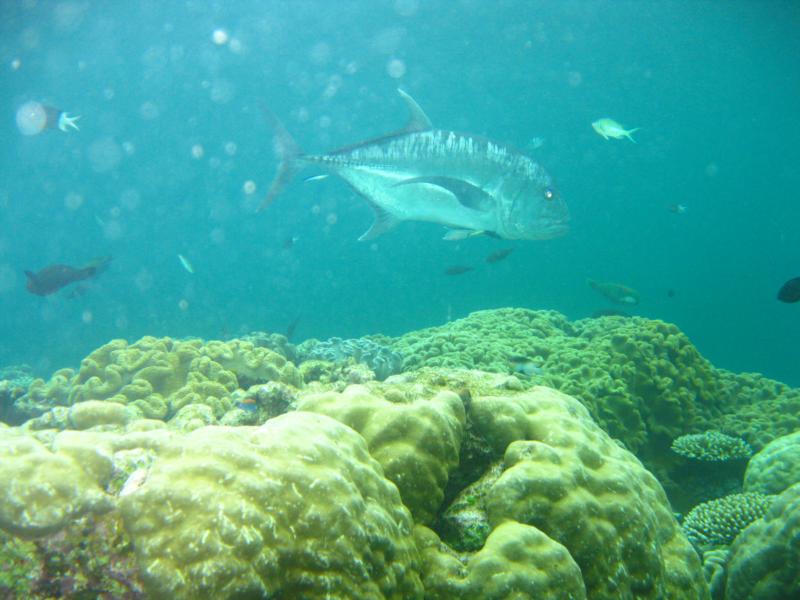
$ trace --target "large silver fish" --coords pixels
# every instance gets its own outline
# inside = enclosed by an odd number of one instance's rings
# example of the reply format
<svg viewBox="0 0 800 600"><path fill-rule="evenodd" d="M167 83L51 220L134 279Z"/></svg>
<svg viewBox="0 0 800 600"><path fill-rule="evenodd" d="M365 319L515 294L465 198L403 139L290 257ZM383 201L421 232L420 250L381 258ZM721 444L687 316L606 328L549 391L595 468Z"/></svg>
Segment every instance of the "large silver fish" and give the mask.
<svg viewBox="0 0 800 600"><path fill-rule="evenodd" d="M509 147L480 137L434 129L429 119L411 96L398 89L411 112L411 117L406 127L400 131L320 155L303 154L289 133L270 111L263 109L276 133L278 150L281 160L278 172L259 210L263 210L302 167L311 164L323 167L345 180L370 204L375 214L374 224L359 239L373 239L402 221L424 221L438 223L460 231L480 232L506 239L547 239L562 235L568 230L569 213L550 176L538 163Z"/></svg>

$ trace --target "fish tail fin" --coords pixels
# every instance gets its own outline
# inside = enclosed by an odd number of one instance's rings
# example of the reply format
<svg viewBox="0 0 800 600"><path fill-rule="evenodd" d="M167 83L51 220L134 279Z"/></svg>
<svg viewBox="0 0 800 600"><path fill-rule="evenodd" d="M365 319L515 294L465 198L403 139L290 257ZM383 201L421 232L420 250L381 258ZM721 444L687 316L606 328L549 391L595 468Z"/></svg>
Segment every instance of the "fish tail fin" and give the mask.
<svg viewBox="0 0 800 600"><path fill-rule="evenodd" d="M631 141L634 143L637 143L635 139L632 136L633 133L640 130L641 129L637 127L632 129L625 132L625 136Z"/></svg>
<svg viewBox="0 0 800 600"><path fill-rule="evenodd" d="M257 212L264 210L275 199L301 168L298 160L303 154L299 146L280 120L263 102L260 107L265 118L274 131L276 148L280 161L276 174L265 197L259 206Z"/></svg>

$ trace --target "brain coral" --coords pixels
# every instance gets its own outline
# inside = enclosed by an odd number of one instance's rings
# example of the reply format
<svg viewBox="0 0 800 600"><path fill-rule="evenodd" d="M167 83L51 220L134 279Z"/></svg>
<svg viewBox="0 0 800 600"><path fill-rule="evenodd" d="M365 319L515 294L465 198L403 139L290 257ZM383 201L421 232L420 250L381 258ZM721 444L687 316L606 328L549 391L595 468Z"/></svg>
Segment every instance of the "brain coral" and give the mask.
<svg viewBox="0 0 800 600"><path fill-rule="evenodd" d="M412 402L391 402L359 385L353 385L341 393L331 392L308 395L298 403L298 410L317 412L334 418L358 431L366 440L371 454L382 466L387 477L398 486L405 504L418 523L431 523L444 497L444 489L450 473L458 463L465 422L464 408L460 399L454 392L444 391L429 399L418 399Z"/></svg>
<svg viewBox="0 0 800 600"><path fill-rule="evenodd" d="M778 494L795 483L800 483L800 431L777 438L771 442L749 461L745 474L744 487L745 491L760 492L766 494Z"/></svg>
<svg viewBox="0 0 800 600"><path fill-rule="evenodd" d="M504 455L504 471L491 486L483 500L489 521L494 529L508 519L534 527L565 548L580 568L587 595L592 598L707 598L708 590L700 569L699 559L680 530L660 485L635 457L616 443L593 422L586 409L575 399L550 389L538 387L527 393L514 396L485 396L472 399L471 418L476 431L494 451Z"/></svg>
<svg viewBox="0 0 800 600"><path fill-rule="evenodd" d="M764 517L754 522L739 535L731 548L725 592L725 600L780 600L800 598L800 484L796 484L778 495Z"/></svg>
<svg viewBox="0 0 800 600"><path fill-rule="evenodd" d="M233 406L230 397L237 388L246 388L255 383L278 381L297 386L302 384L300 374L293 364L271 350L238 340L228 342L192 340L178 341L167 338L145 337L131 345L124 340L115 340L96 350L84 359L78 372L63 370L56 373L49 383L38 379L32 383L23 404L41 409L56 405L69 405L88 400L110 400L138 409L144 417L163 419L173 415L184 406L197 403L210 405L218 419Z"/></svg>
<svg viewBox="0 0 800 600"><path fill-rule="evenodd" d="M383 477L380 466L368 453L364 439L349 428L323 415L297 411L272 419L260 428L205 427L178 438L159 454L142 486L121 498L120 507L126 528L130 533L148 592L154 597L182 599L207 598L295 598L411 599L422 597L417 550L413 538L411 516L401 502L397 488Z"/></svg>
<svg viewBox="0 0 800 600"><path fill-rule="evenodd" d="M37 440L10 428L0 428L0 510L0 528L22 538L30 539L57 532L77 517L87 514L101 514L113 509L113 501L102 489L110 475L110 458L99 453L94 456L90 468L82 467L79 455L68 450L53 452Z"/></svg>

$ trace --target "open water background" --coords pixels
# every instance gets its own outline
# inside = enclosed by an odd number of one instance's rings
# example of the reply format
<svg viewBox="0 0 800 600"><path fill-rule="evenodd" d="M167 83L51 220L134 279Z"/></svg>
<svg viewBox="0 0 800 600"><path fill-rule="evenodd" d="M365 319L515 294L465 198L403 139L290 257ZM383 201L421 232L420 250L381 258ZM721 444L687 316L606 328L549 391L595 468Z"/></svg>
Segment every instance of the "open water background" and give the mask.
<svg viewBox="0 0 800 600"><path fill-rule="evenodd" d="M255 330L283 331L297 319L296 338L398 334L463 316L473 310L504 306L556 309L575 319L609 305L586 285L586 278L624 283L640 291L643 301L631 313L677 323L717 367L758 372L800 386L800 305L779 304L774 295L786 279L800 275L800 4L789 1L454 1L130 2L9 0L0 8L0 364L31 363L41 375L72 364L111 338L150 335L227 337ZM541 242L509 242L487 238L445 243L440 226L408 222L370 244L355 241L372 219L367 205L338 179L292 184L265 213L254 214L276 166L271 132L258 111L259 100L268 103L308 152L321 152L399 128L407 117L395 87L410 91L439 128L473 132L525 149L536 136L545 144L530 153L551 172L572 212L572 229L565 238ZM23 272L59 262L76 265L109 253L114 263L80 298L28 294ZM14 119L19 106L34 99L82 116L79 132L23 136ZM638 128L637 143L599 138L589 124L601 116ZM490 266L482 262L490 252L510 245L516 249L505 261ZM449 265L475 265L475 271L451 278L442 273ZM181 268L178 252L193 262L195 275ZM687 206L685 215L667 210L673 203Z"/></svg>

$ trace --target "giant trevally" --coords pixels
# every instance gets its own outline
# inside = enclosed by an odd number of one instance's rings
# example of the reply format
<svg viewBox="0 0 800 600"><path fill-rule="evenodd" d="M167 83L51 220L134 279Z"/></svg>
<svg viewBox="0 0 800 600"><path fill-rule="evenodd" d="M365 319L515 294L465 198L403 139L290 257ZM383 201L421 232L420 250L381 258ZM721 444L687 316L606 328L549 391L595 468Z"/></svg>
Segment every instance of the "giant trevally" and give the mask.
<svg viewBox="0 0 800 600"><path fill-rule="evenodd" d="M304 154L277 117L265 108L264 113L274 129L281 162L276 176L259 210L263 210L301 168L307 165L322 167L343 179L367 201L375 213L375 222L359 239L373 239L402 221L426 221L469 232L480 232L506 239L548 239L564 234L568 229L569 212L549 174L537 162L507 146L481 137L433 128L430 120L413 98L402 90L398 91L412 113L409 122L402 130L320 155Z"/></svg>

